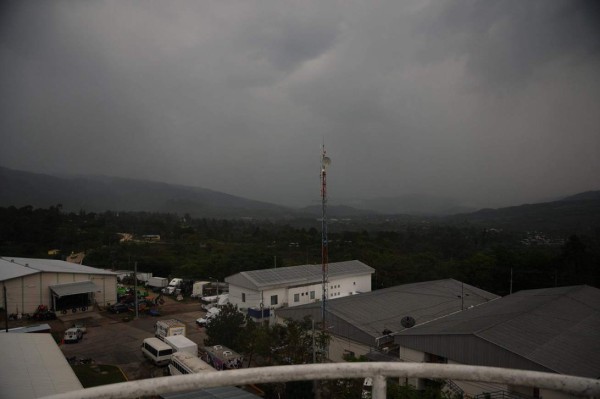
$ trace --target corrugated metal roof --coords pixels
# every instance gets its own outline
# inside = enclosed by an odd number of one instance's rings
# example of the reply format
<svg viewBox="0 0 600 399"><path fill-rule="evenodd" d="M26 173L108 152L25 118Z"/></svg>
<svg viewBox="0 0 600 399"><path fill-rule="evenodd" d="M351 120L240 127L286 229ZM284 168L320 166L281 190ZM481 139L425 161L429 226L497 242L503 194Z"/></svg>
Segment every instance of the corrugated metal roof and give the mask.
<svg viewBox="0 0 600 399"><path fill-rule="evenodd" d="M246 271L224 278L230 284L256 290L270 288L304 284L313 284L322 281L322 266L320 265L305 265L277 268ZM329 277L333 278L366 274L372 274L375 270L371 267L357 260L331 263L328 266L328 273Z"/></svg>
<svg viewBox="0 0 600 399"><path fill-rule="evenodd" d="M33 398L63 393L83 388L61 351L50 334L0 334L0 347L2 347L2 356L0 356L0 398L18 398L22 399Z"/></svg>
<svg viewBox="0 0 600 399"><path fill-rule="evenodd" d="M11 279L21 277L28 275L39 273L39 270L32 269L16 263L11 262L11 258L0 258L0 281L10 280Z"/></svg>
<svg viewBox="0 0 600 399"><path fill-rule="evenodd" d="M88 281L75 282L71 283L66 283L54 285L49 286L50 290L56 294L59 298L64 296L95 292L101 290L93 282L88 280Z"/></svg>
<svg viewBox="0 0 600 399"><path fill-rule="evenodd" d="M411 284L407 284L336 299L329 299L327 307L327 311L331 320L339 320L334 327L333 333L360 342L372 345L375 338L384 335L383 330L389 330L395 333L405 329L401 323L402 318L409 316L413 317L418 325L459 311L462 307L466 308L479 305L498 298L496 295L452 279L445 279ZM280 309L276 311L278 317L302 318L304 314L309 314L320 307L319 303ZM346 325L342 327L341 319ZM366 336L369 342L365 342Z"/></svg>
<svg viewBox="0 0 600 399"><path fill-rule="evenodd" d="M447 345L453 345L450 337L458 335L466 335L485 342L501 350L508 351L555 372L596 378L600 376L600 290L587 286L573 286L556 288L521 291L480 307L456 314L403 332L396 337L396 342L402 345L407 345L411 342L417 342L422 349L434 341L442 343L441 350L445 339ZM455 358L459 362L474 362L485 365L485 359L465 359ZM460 357L461 353L455 355Z"/></svg>
<svg viewBox="0 0 600 399"><path fill-rule="evenodd" d="M22 258L13 257L0 257L0 280L4 280L29 274L40 272L49 272L68 273L87 274L116 275L115 273L106 270L58 260L48 259ZM6 267L7 263L13 266ZM20 276L18 267L20 267Z"/></svg>

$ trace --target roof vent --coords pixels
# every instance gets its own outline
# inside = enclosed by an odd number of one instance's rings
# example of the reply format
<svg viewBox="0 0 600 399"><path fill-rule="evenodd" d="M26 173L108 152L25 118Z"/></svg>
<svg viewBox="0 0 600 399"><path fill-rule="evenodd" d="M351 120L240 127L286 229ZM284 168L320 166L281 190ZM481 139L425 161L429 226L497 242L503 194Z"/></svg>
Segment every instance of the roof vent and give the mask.
<svg viewBox="0 0 600 399"><path fill-rule="evenodd" d="M401 319L401 325L406 328L410 328L414 326L416 322L414 318L410 316L406 316Z"/></svg>

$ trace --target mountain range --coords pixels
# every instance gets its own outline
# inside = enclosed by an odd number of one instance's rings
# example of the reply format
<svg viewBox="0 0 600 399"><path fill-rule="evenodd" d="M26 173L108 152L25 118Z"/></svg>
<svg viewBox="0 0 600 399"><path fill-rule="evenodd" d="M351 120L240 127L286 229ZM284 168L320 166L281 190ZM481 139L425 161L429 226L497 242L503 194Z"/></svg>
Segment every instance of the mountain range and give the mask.
<svg viewBox="0 0 600 399"><path fill-rule="evenodd" d="M317 217L321 216L321 206L313 206L297 209L245 198L203 188L124 178L100 176L57 176L21 171L0 167L0 206L31 206L44 208L60 204L67 211L138 211L186 214L196 217L221 218L256 218L271 219ZM600 191L589 191L561 199L557 201L495 209L469 209L450 199L431 196L413 195L391 198L377 198L352 202L345 204L328 205L328 216L334 218L360 218L378 215L417 215L453 223L462 222L500 227L537 228L600 226Z"/></svg>

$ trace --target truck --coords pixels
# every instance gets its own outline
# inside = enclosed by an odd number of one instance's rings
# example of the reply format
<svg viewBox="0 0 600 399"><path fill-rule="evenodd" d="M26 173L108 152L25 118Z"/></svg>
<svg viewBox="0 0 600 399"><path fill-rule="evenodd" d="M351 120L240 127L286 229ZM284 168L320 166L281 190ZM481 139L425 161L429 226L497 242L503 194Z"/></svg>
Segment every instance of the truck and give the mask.
<svg viewBox="0 0 600 399"><path fill-rule="evenodd" d="M191 297L194 298L199 298L203 296L204 296L204 288L210 284L210 282L206 281L198 281L193 284Z"/></svg>
<svg viewBox="0 0 600 399"><path fill-rule="evenodd" d="M198 345L183 335L175 335L173 336L168 336L164 338L164 342L171 346L175 352L187 352L197 357L198 355Z"/></svg>
<svg viewBox="0 0 600 399"><path fill-rule="evenodd" d="M181 335L185 336L186 332L186 327L184 323L176 319L158 320L155 325L155 336L160 339L164 341L165 337L172 336Z"/></svg>
<svg viewBox="0 0 600 399"><path fill-rule="evenodd" d="M217 370L237 369L242 368L243 357L241 355L226 347L221 345L214 345L216 346L205 347L206 356L209 364L210 364Z"/></svg>
<svg viewBox="0 0 600 399"><path fill-rule="evenodd" d="M163 277L150 277L147 282L147 286L160 289L167 287L168 283L168 279Z"/></svg>
<svg viewBox="0 0 600 399"><path fill-rule="evenodd" d="M164 294L171 295L178 293L177 290L180 290L183 282L183 279L179 278L173 278L169 283L167 287L163 288L162 291Z"/></svg>

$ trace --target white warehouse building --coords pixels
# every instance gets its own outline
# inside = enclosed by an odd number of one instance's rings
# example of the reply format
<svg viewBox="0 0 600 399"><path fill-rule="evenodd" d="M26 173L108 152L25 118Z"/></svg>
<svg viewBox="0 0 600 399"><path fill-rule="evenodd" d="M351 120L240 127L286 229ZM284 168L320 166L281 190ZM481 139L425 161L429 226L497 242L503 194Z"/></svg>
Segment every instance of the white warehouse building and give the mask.
<svg viewBox="0 0 600 399"><path fill-rule="evenodd" d="M106 270L58 260L9 257L0 257L0 283L6 291L6 302L0 294L0 303L2 307L7 309L9 313L34 313L40 304L56 311L77 309L76 311L86 310L94 305L105 306L115 303L117 299L117 274Z"/></svg>
<svg viewBox="0 0 600 399"><path fill-rule="evenodd" d="M314 265L314 264L240 272L224 279L229 285L229 301L242 310L248 310L249 315L256 318L268 317L273 309L289 306L296 306L320 301L322 296L322 265ZM338 298L371 291L371 276L375 270L371 267L357 260L331 263L328 266L328 299Z"/></svg>

